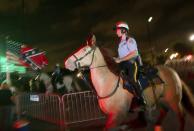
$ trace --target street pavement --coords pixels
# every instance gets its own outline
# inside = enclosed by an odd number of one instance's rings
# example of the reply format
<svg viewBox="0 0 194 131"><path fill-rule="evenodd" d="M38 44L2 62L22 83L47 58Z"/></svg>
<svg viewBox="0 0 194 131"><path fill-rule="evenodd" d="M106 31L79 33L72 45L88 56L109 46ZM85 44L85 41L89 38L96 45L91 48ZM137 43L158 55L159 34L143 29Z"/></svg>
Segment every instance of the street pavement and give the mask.
<svg viewBox="0 0 194 131"><path fill-rule="evenodd" d="M29 131L64 131L62 130L67 131L102 131L102 126L100 126L99 121L91 123L90 124L86 123L82 125L76 125L75 127L71 127L67 129L65 128L60 128L60 126L50 123L48 123L43 121L31 119L29 120L30 122L29 127ZM172 111L169 111L166 118L164 120L162 125L164 130L165 131L178 131L178 127L179 125L177 117ZM193 124L190 116L188 115L186 115L186 120L185 131L194 131L194 124ZM151 131L154 129L150 128L146 127L147 128L135 129L134 130L135 131ZM89 125L96 125L94 126L87 126ZM134 131L133 130L129 130L132 131Z"/></svg>

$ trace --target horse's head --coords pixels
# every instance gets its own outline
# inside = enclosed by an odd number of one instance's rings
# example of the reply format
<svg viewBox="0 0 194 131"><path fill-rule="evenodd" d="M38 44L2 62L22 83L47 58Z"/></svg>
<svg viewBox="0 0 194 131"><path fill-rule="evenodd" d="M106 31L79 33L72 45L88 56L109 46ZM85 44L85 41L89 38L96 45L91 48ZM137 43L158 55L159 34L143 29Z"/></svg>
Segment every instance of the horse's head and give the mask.
<svg viewBox="0 0 194 131"><path fill-rule="evenodd" d="M65 61L65 68L66 68L73 71L73 70L82 68L83 67L90 67L92 65L94 57L94 54L96 49L95 42L96 44L96 39L94 35L90 35L86 41L86 43L83 47L79 48L76 52L69 56Z"/></svg>

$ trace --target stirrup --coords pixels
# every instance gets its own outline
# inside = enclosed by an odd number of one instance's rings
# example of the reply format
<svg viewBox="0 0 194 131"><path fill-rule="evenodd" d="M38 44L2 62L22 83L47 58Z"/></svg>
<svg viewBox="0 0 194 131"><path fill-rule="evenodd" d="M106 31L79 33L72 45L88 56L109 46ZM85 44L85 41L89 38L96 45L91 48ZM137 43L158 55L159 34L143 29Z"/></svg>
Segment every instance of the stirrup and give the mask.
<svg viewBox="0 0 194 131"><path fill-rule="evenodd" d="M146 103L145 99L141 96L136 96L140 105L144 105L145 107Z"/></svg>
<svg viewBox="0 0 194 131"><path fill-rule="evenodd" d="M132 93L134 93L134 89L132 88L134 88L129 82L125 81L124 83L123 81L123 88L127 90Z"/></svg>

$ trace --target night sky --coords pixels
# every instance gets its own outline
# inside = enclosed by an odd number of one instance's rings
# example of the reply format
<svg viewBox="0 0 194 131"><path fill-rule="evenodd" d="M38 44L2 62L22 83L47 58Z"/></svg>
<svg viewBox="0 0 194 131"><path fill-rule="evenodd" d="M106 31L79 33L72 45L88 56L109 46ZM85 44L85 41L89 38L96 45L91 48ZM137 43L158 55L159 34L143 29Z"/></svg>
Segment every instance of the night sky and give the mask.
<svg viewBox="0 0 194 131"><path fill-rule="evenodd" d="M115 47L116 45L115 41L116 37L112 28L116 22L122 20L128 22L130 29L130 33L136 40L141 51L143 52L147 50L151 47L153 47L157 50L162 50L168 47L175 42L189 42L188 38L191 33L194 33L194 0L22 0L0 0L0 35L9 35L14 40L23 42L46 51L49 61L48 69L52 69L56 63L63 63L63 59L74 50L80 46L80 44L84 43L85 39L90 32L93 32L96 36L98 42L106 47ZM148 24L147 19L151 16L153 17L153 21ZM148 35L148 27L149 27L151 39L151 43L149 42Z"/></svg>

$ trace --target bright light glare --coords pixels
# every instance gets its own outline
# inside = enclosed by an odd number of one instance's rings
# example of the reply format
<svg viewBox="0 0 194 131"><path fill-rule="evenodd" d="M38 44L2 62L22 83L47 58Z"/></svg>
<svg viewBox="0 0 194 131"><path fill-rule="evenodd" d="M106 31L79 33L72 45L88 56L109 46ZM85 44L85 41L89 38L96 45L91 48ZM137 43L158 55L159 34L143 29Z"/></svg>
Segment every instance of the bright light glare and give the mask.
<svg viewBox="0 0 194 131"><path fill-rule="evenodd" d="M190 61L192 59L192 55L189 55L185 57L185 60Z"/></svg>
<svg viewBox="0 0 194 131"><path fill-rule="evenodd" d="M189 39L190 41L194 41L194 34L192 34Z"/></svg>
<svg viewBox="0 0 194 131"><path fill-rule="evenodd" d="M76 76L79 78L82 78L83 74L82 76L82 72L78 72Z"/></svg>
<svg viewBox="0 0 194 131"><path fill-rule="evenodd" d="M174 53L170 55L170 58L171 60L177 57L178 55L178 53Z"/></svg>
<svg viewBox="0 0 194 131"><path fill-rule="evenodd" d="M165 53L170 49L168 48L166 48L165 51Z"/></svg>
<svg viewBox="0 0 194 131"><path fill-rule="evenodd" d="M149 17L148 22L151 22L153 18L154 17Z"/></svg>

